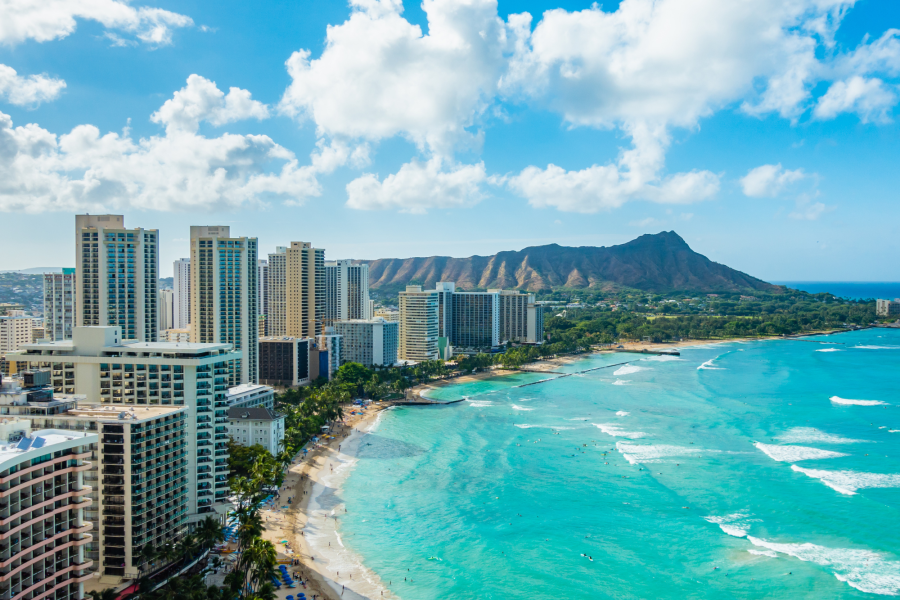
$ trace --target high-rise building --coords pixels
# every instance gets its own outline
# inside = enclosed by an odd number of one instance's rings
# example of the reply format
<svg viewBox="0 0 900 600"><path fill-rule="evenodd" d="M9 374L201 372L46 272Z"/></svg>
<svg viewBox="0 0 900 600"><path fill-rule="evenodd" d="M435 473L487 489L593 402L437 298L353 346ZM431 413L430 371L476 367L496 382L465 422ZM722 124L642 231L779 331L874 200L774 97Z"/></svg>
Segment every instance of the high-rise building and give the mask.
<svg viewBox="0 0 900 600"><path fill-rule="evenodd" d="M423 291L422 286L407 286L406 291L399 293L400 316L399 327L399 358L402 360L418 362L438 359L438 349L438 342L440 326L438 308L439 300L437 291Z"/></svg>
<svg viewBox="0 0 900 600"><path fill-rule="evenodd" d="M352 320L336 322L333 326L335 334L342 336L341 358L344 363L352 362L359 363L367 367L380 366L389 366L394 364L398 361L399 322L389 322L381 318L376 317L370 320Z"/></svg>
<svg viewBox="0 0 900 600"><path fill-rule="evenodd" d="M286 251L286 335L297 337L315 337L323 332L325 311L325 285L324 250L312 248L309 242L292 242Z"/></svg>
<svg viewBox="0 0 900 600"><path fill-rule="evenodd" d="M327 326L339 321L354 320L366 320L371 318L368 279L368 264L355 264L350 260L324 261L325 277L325 314L324 321Z"/></svg>
<svg viewBox="0 0 900 600"><path fill-rule="evenodd" d="M229 226L192 226L190 230L191 258L191 338L194 343L229 343L243 355L229 366L229 386L258 381L258 278L257 238L231 237Z"/></svg>
<svg viewBox="0 0 900 600"><path fill-rule="evenodd" d="M159 291L159 315L160 331L164 331L175 328L174 322L175 318L174 305L174 291L170 289L163 289Z"/></svg>
<svg viewBox="0 0 900 600"><path fill-rule="evenodd" d="M276 247L276 253L269 255L268 266L269 294L267 322L266 327L270 337L281 337L286 336L304 338L314 337L323 331L325 312L325 283L324 250L312 248L309 242L292 242L290 247Z"/></svg>
<svg viewBox="0 0 900 600"><path fill-rule="evenodd" d="M900 298L895 298L894 300L878 299L876 301L876 315L878 316L887 317L895 315L900 315Z"/></svg>
<svg viewBox="0 0 900 600"><path fill-rule="evenodd" d="M174 322L172 326L166 329L186 329L190 322L191 309L190 308L190 285L191 281L190 274L190 258L183 258L174 261L173 268L173 285L174 299L173 304Z"/></svg>
<svg viewBox="0 0 900 600"><path fill-rule="evenodd" d="M158 289L159 267L158 230L126 229L122 215L76 215L76 326L120 326L125 339L156 342L158 334Z"/></svg>
<svg viewBox="0 0 900 600"><path fill-rule="evenodd" d="M83 484L83 472L91 467L83 461L91 456L90 445L98 442L98 435L53 429L31 431L30 421L0 424L0 484L3 496L0 532L3 573L0 577L0 597L18 600L81 600L84 596L83 583L92 577L89 570L94 564L85 557L84 546L91 541L91 524L84 521L84 509L92 503L87 496L92 489Z"/></svg>
<svg viewBox="0 0 900 600"><path fill-rule="evenodd" d="M499 294L500 308L499 314L500 326L500 342L533 343L541 341L543 334L543 316L542 307L536 304L534 294L522 293L516 290L505 290L495 289L487 292Z"/></svg>
<svg viewBox="0 0 900 600"><path fill-rule="evenodd" d="M72 330L75 325L77 308L76 303L76 276L74 268L64 268L61 273L44 273L44 326L46 336L53 340L60 340L71 339Z"/></svg>
<svg viewBox="0 0 900 600"><path fill-rule="evenodd" d="M278 246L273 254L268 254L267 281L266 322L267 336L285 336L287 329L287 293L286 289L287 283L287 248L283 246Z"/></svg>
<svg viewBox="0 0 900 600"><path fill-rule="evenodd" d="M258 308L260 316L265 317L268 313L268 261L260 259L258 262ZM264 319L263 331L260 335L268 335Z"/></svg>
<svg viewBox="0 0 900 600"><path fill-rule="evenodd" d="M450 330L449 340L454 352L460 352L470 354L489 351L499 346L500 340L500 320L499 315L500 305L498 293L462 292L457 292L452 293L452 305L451 309L452 319Z"/></svg>
<svg viewBox="0 0 900 600"><path fill-rule="evenodd" d="M91 443L91 461L83 472L83 481L91 490L87 496L92 501L84 510L84 520L93 526L94 536L84 547L87 559L93 562L93 568L111 584L124 578L135 579L148 567L141 558L141 550L147 543L157 548L176 541L184 534L187 514L187 493L186 408L174 406L133 406L125 409L93 404L85 405L80 396L56 396L45 384L49 382L49 371L24 372L23 378L4 381L0 388L0 409L10 430L22 429L22 423L31 422L31 428L64 430L68 434L100 436L99 443Z"/></svg>
<svg viewBox="0 0 900 600"><path fill-rule="evenodd" d="M227 422L226 415L229 366L242 356L227 343L180 343L123 341L120 327L75 327L72 340L28 344L13 356L17 361L25 361L32 369L49 369L54 392L82 395L99 401L117 414L133 407L184 407L187 415L185 425L187 447L187 511L189 523L200 520L208 514L224 514L228 508Z"/></svg>
<svg viewBox="0 0 900 600"><path fill-rule="evenodd" d="M24 345L32 342L32 338L34 319L25 315L24 311L18 310L12 310L5 316L0 316L0 353L7 353L15 351Z"/></svg>
<svg viewBox="0 0 900 600"><path fill-rule="evenodd" d="M281 387L296 387L308 384L316 376L311 376L310 355L314 348L314 340L307 338L298 338L286 337L267 337L259 340L260 363L260 382L269 385Z"/></svg>

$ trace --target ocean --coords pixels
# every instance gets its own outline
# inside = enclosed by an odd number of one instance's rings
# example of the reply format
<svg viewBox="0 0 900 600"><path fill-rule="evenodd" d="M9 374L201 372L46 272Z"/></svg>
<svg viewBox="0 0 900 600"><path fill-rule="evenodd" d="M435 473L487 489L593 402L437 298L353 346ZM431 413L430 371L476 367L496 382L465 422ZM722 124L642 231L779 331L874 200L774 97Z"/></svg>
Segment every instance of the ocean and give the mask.
<svg viewBox="0 0 900 600"><path fill-rule="evenodd" d="M679 358L617 354L595 355L561 369L570 372L605 367L533 385L523 385L553 376L522 374L441 388L436 395L442 399L466 398L463 402L437 407L401 407L384 412L376 428L362 438L352 472L337 492L348 508L339 525L342 542L381 580L389 595L411 600L565 598L858 598L900 594L900 331L875 329L806 339L717 344L684 348Z"/></svg>
<svg viewBox="0 0 900 600"><path fill-rule="evenodd" d="M836 296L851 299L892 299L900 297L900 282L782 282L774 283L810 293L830 293Z"/></svg>

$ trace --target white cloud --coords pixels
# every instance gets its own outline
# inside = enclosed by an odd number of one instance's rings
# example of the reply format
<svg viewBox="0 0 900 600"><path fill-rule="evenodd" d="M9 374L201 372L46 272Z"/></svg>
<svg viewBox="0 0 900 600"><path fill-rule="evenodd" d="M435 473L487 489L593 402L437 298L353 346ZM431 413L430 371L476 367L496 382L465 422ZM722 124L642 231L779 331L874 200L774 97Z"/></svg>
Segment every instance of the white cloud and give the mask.
<svg viewBox="0 0 900 600"><path fill-rule="evenodd" d="M14 45L30 39L40 42L63 38L71 34L76 28L76 19L81 19L97 21L107 28L131 34L141 41L154 46L161 46L171 43L172 29L190 26L194 23L190 17L158 8L133 7L125 0L3 0L0 4L0 44Z"/></svg>
<svg viewBox="0 0 900 600"><path fill-rule="evenodd" d="M814 111L814 117L824 120L835 118L839 113L850 112L857 113L862 122L887 122L891 120L889 112L896 103L898 98L893 86L886 85L880 78L866 78L856 75L846 80L833 83L825 94L819 99Z"/></svg>
<svg viewBox="0 0 900 600"><path fill-rule="evenodd" d="M827 207L822 202L811 203L799 201L796 208L789 216L792 218L800 220L817 220L821 215L834 209L834 207Z"/></svg>
<svg viewBox="0 0 900 600"><path fill-rule="evenodd" d="M505 24L497 17L496 0L424 0L422 6L428 18L428 35L402 17L402 3L398 0L351 0L352 14L346 22L328 28L326 48L318 59L311 59L308 50L295 51L286 64L293 81L284 94L280 107L284 113L300 118L312 118L321 135L376 141L402 135L425 149L447 158L456 147L477 145L481 138L470 131L494 97L499 79L506 64L503 54L507 41Z"/></svg>
<svg viewBox="0 0 900 600"><path fill-rule="evenodd" d="M763 165L750 170L740 181L744 194L751 197L773 197L778 195L787 187L807 177L802 169L792 170L784 169L780 163L775 165L771 164Z"/></svg>
<svg viewBox="0 0 900 600"><path fill-rule="evenodd" d="M634 148L622 152L616 164L596 165L580 171L568 171L551 163L546 169L531 166L507 180L509 187L527 199L531 205L538 208L551 207L570 212L590 213L616 208L629 201L644 200L660 203L689 203L712 198L719 190L719 176L708 171L694 171L662 177L660 173L668 140L666 133L642 124L628 127L634 143Z"/></svg>
<svg viewBox="0 0 900 600"><path fill-rule="evenodd" d="M483 162L472 165L455 165L445 172L440 158L433 158L425 163L415 160L403 165L396 174L391 174L381 182L375 174L366 174L350 182L347 186L348 198L347 205L352 208L366 210L395 209L400 211L421 214L432 208L468 207L479 202L484 196L481 186L487 179Z"/></svg>
<svg viewBox="0 0 900 600"><path fill-rule="evenodd" d="M168 133L179 131L196 132L201 121L207 121L216 126L250 118L265 119L269 117L269 111L265 104L251 99L251 92L233 86L227 95L216 87L215 83L199 75L193 74L188 77L186 86L175 93L172 99L166 101L160 109L150 117L153 122L164 124Z"/></svg>
<svg viewBox="0 0 900 600"><path fill-rule="evenodd" d="M41 75L19 76L15 69L0 63L0 99L4 99L11 104L21 106L36 106L43 102L50 101L58 97L66 85L64 80Z"/></svg>
<svg viewBox="0 0 900 600"><path fill-rule="evenodd" d="M746 109L756 112L776 112L792 117L806 99L819 66L815 54L825 34L835 29L843 10L852 6L854 0L759 0L755 2L724 2L720 0L623 0L616 11L607 12L597 5L577 13L558 9L546 12L526 42L519 45L503 88L540 100L563 115L571 124L611 127L623 122L647 120L692 128L698 119L734 102L752 98ZM754 82L763 82L762 94L755 100ZM528 30L526 22L517 21L523 40Z"/></svg>
<svg viewBox="0 0 900 600"><path fill-rule="evenodd" d="M629 225L642 228L651 226L657 223L658 221L652 217L648 217L642 220L630 221Z"/></svg>
<svg viewBox="0 0 900 600"><path fill-rule="evenodd" d="M14 128L11 117L0 112L0 211L44 212L57 210L74 211L105 211L132 208L167 211L184 210L215 210L264 205L277 198L294 205L322 192L315 176L365 155L365 149L321 145L312 157L312 164L302 167L294 154L264 135L225 135L209 138L196 134L196 125L202 118L220 122L262 114L245 91L233 89L227 96L209 90L203 78L191 79L200 86L189 85L163 106L157 120L166 124L166 135L133 140L127 132L102 134L94 125L79 125L67 134L57 136L34 123ZM199 88L206 94L194 94Z"/></svg>

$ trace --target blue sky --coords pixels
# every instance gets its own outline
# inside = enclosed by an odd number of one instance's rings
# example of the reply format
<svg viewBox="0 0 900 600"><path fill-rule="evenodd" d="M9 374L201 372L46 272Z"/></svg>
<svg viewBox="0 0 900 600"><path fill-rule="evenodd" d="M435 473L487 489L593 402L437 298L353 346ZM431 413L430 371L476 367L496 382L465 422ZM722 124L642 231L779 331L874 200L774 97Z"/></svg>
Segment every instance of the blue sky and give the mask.
<svg viewBox="0 0 900 600"><path fill-rule="evenodd" d="M161 229L163 275L171 273L171 261L187 254L190 224L229 224L235 234L257 236L265 253L294 240L311 241L333 259L485 254L554 242L566 245L611 245L663 230L674 230L709 258L769 280L900 281L898 228L900 31L900 5L890 0L666 0L613 3L464 0L316 2L172 2L97 0L7 3L0 10L0 269L73 265L75 212L123 212L127 225Z"/></svg>

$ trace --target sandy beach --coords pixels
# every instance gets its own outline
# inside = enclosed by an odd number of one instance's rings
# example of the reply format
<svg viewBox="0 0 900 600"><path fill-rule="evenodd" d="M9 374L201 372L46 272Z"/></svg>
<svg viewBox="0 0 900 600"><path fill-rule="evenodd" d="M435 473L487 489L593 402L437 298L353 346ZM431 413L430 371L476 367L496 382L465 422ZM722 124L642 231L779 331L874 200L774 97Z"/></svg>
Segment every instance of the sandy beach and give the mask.
<svg viewBox="0 0 900 600"><path fill-rule="evenodd" d="M300 566L288 566L290 573L297 572L306 585L291 589L282 588L276 594L281 600L302 590L309 598L341 600L396 598L387 585L363 565L360 557L343 545L340 529L340 518L346 511L340 491L356 462L361 440L377 426L383 407L371 406L360 415L351 415L332 432L335 437L311 448L306 458L296 460L287 473L276 509L262 511L266 529L264 537L275 544L280 557L287 547L280 542L287 539L292 553L287 556L300 560ZM291 504L287 504L287 498L292 498Z"/></svg>

